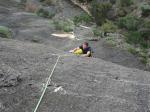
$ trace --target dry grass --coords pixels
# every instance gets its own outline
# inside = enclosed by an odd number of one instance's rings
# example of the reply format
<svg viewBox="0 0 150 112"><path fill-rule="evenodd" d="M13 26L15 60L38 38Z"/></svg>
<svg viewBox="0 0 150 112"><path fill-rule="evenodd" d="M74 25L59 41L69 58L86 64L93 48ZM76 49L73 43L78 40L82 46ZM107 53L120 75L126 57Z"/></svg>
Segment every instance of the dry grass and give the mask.
<svg viewBox="0 0 150 112"><path fill-rule="evenodd" d="M27 3L26 3L25 7L25 11L29 12L33 12L34 13L38 10L39 6L33 3L29 2Z"/></svg>

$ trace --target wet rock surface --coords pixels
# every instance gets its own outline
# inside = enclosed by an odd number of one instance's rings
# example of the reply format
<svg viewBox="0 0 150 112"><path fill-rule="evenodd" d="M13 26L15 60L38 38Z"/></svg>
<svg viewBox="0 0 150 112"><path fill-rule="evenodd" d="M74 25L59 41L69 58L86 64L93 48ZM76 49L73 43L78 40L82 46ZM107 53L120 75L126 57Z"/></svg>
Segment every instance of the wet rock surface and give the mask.
<svg viewBox="0 0 150 112"><path fill-rule="evenodd" d="M50 83L37 112L109 112L149 112L150 92L150 72L139 70L134 68L144 69L144 66L138 61L136 57L126 52L106 46L103 40L96 42L88 41L94 50L94 58L86 58L73 56L69 57L61 57L51 78L51 83ZM78 41L65 38L60 38L50 35L55 32L54 26L50 25L50 20L39 17L32 13L24 11L16 6L17 0L7 0L9 1L2 0L0 3L0 24L9 27L14 33L14 39L8 39L0 38L0 112L32 112L34 109L42 93L45 84L55 63L57 58L54 54L66 54L71 55L67 51L72 48L81 44L83 41ZM72 8L63 9L65 11L57 16L68 14L66 17L71 17L72 12L69 13L65 12L74 7L73 6L73 5L65 3L71 3L64 0L65 6L69 6ZM77 33L79 34L86 33L82 31ZM75 7L72 11L77 11ZM11 4L13 5L6 5Z"/></svg>

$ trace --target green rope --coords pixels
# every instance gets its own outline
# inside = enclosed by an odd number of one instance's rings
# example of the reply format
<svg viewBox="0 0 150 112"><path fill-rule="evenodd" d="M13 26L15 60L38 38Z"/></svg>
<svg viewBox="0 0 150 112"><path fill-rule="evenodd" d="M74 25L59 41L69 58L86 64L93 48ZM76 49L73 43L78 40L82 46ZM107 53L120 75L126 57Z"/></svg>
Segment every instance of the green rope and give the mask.
<svg viewBox="0 0 150 112"><path fill-rule="evenodd" d="M50 83L51 79L52 76L57 65L61 56L57 56L57 60L51 72L51 74L50 74L45 86L45 87L39 100L36 106L36 107L33 112L37 112L38 109L41 102L46 91L49 83Z"/></svg>

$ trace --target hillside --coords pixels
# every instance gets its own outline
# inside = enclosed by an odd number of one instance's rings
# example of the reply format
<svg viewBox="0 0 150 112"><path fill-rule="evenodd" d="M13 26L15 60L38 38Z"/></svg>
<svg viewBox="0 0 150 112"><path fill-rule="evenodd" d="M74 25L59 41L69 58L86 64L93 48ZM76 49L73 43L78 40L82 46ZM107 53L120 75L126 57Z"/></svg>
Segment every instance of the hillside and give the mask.
<svg viewBox="0 0 150 112"><path fill-rule="evenodd" d="M33 112L37 104L44 89L47 80L56 62L57 58L54 54L67 55L60 58L49 83L43 98L36 112L149 112L150 100L149 94L150 92L150 75L149 68L140 60L138 55L130 53L129 51L119 46L112 43L112 37L117 34L113 32L107 32L108 36L103 37L103 32L97 36L93 34L93 29L99 29L94 20L91 21L90 16L83 10L81 6L73 3L69 0L43 0L39 1L35 0L1 0L0 3L0 75L0 112ZM88 41L94 52L92 58L76 56L67 52L69 50L79 45L84 41ZM119 44L121 45L126 42L122 40L121 34L120 33L116 40L123 43Z"/></svg>

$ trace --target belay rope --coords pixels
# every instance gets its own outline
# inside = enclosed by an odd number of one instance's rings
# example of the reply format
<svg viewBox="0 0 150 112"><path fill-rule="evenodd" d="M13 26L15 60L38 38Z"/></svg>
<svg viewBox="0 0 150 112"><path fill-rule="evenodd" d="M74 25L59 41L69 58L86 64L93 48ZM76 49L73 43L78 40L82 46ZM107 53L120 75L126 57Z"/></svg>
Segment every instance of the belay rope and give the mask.
<svg viewBox="0 0 150 112"><path fill-rule="evenodd" d="M51 78L53 74L60 59L60 57L62 57L75 56L71 54L69 55L63 55L55 54L51 54L57 56L57 58L56 63L55 63L53 68L46 82L46 86L45 84L44 89L40 97L40 99L39 99L37 104L33 112L37 112L37 111L44 96L48 86L51 81Z"/></svg>
<svg viewBox="0 0 150 112"><path fill-rule="evenodd" d="M59 54L57 57L57 60L52 70L50 75L49 76L43 91L37 104L36 107L33 112L37 112L39 106L43 98L48 86L51 81L51 78L58 63L61 56Z"/></svg>

